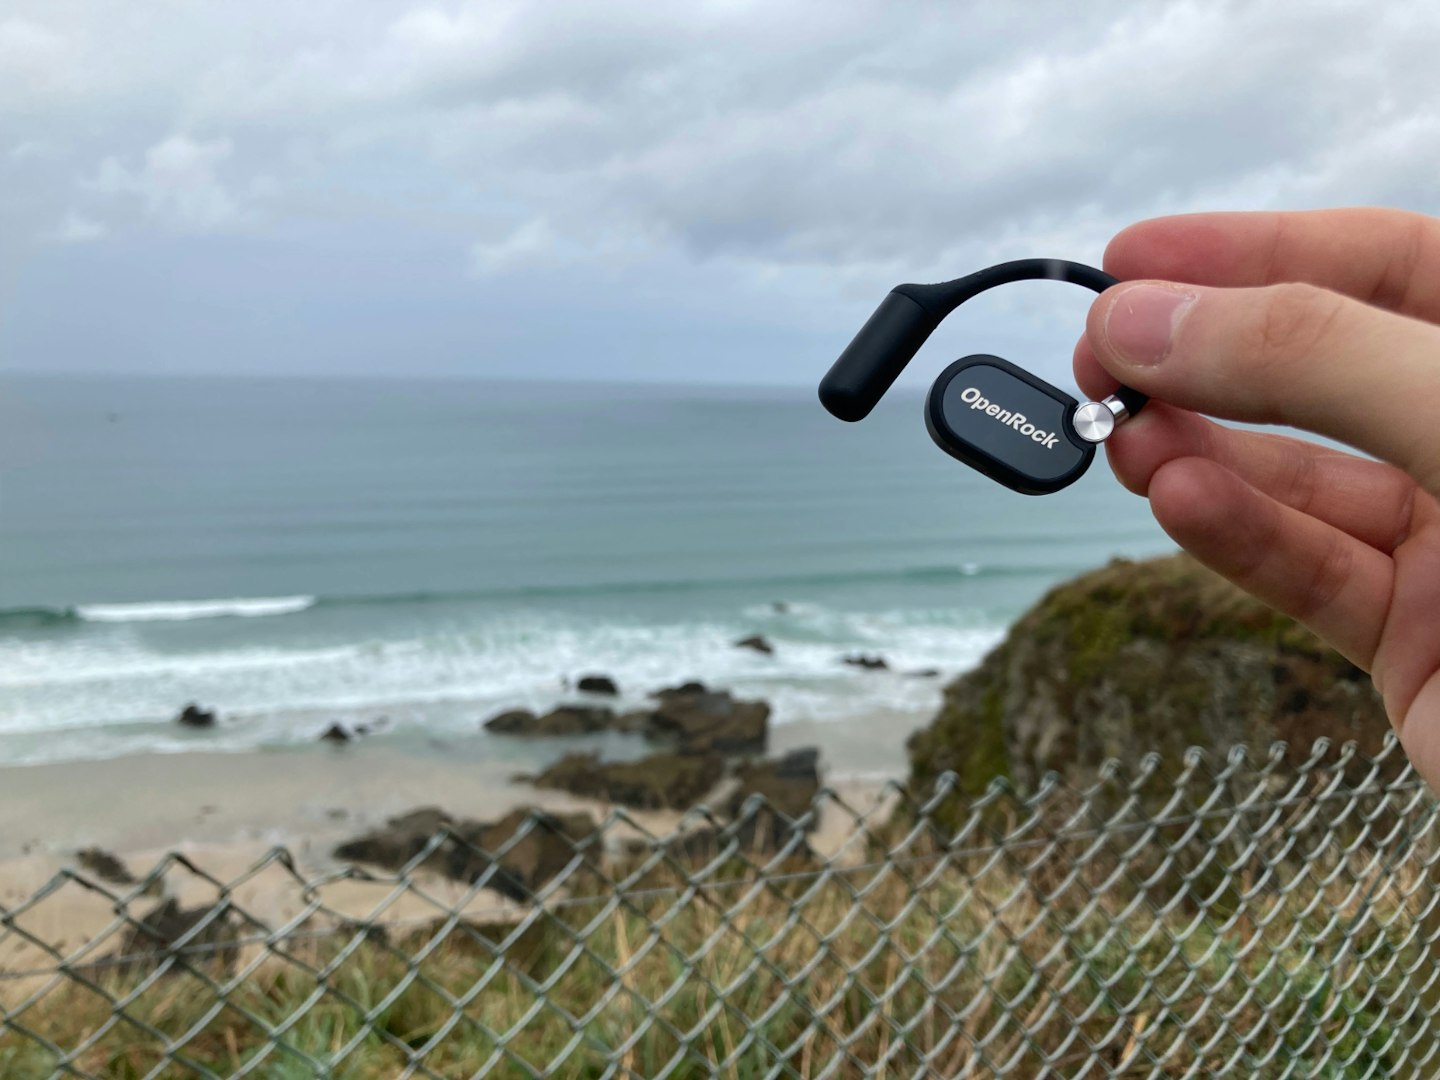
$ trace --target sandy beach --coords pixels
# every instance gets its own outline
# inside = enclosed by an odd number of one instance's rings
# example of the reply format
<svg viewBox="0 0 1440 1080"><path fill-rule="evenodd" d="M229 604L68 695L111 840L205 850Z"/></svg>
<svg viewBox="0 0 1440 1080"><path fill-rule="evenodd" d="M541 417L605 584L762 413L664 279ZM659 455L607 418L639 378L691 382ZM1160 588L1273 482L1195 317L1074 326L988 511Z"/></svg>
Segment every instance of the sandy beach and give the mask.
<svg viewBox="0 0 1440 1080"><path fill-rule="evenodd" d="M361 741L336 749L322 746L271 752L148 754L104 760L0 768L0 863L26 854L63 854L94 845L125 855L163 848L250 844L284 844L303 856L322 851L336 838L422 805L438 805L458 816L492 819L521 804L560 810L586 805L599 812L599 805L513 781L515 760L478 760L474 749L457 746L452 754L407 755L384 743ZM876 789L885 778L904 776L904 738L921 719L886 715L866 724L786 724L771 728L771 754L819 744L827 779L857 790ZM874 725L883 725L893 731L893 749L876 754Z"/></svg>
<svg viewBox="0 0 1440 1080"><path fill-rule="evenodd" d="M71 962L86 963L117 952L126 927L115 915L120 901L133 919L172 897L184 909L212 906L226 885L237 907L269 927L333 926L349 920L425 924L455 907L474 920L505 922L517 917L519 906L487 888L476 892L437 875L424 875L424 890L395 893L394 875L377 872L374 882L349 877L331 853L336 845L411 809L435 805L456 818L494 820L523 805L555 812L585 811L599 822L610 806L514 781L513 764L403 755L386 746L361 743L336 749L318 746L306 751L142 755L110 760L2 769L0 775L0 904L19 933L0 934L0 963L6 1000L44 985L39 973L57 960L27 936L46 941ZM140 886L106 885L88 871L77 881L62 876L85 848L100 848L117 856L138 880L164 864L163 880L153 895L138 896ZM607 844L641 835L638 828L663 836L681 825L681 812L630 812L635 827L620 824L606 831ZM834 808L812 840L817 853L835 853L850 834L851 816ZM882 792L881 780L840 779L834 785L851 806L872 807ZM306 885L328 875L335 877L315 890ZM278 848L290 858L265 860Z"/></svg>

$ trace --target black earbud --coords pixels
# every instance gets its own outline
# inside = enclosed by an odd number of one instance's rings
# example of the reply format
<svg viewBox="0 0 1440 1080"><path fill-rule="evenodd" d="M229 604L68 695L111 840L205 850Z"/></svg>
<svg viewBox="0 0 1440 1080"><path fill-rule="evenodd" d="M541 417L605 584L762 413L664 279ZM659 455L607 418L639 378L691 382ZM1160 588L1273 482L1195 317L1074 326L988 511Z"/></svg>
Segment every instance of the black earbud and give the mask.
<svg viewBox="0 0 1440 1080"><path fill-rule="evenodd" d="M1083 403L1001 357L979 354L962 358L946 368L931 387L925 407L927 429L941 449L1006 486L1026 494L1048 494L1070 485L1088 470L1096 448L1122 420L1139 412L1148 398L1123 385L1102 401ZM819 390L822 405L837 418L854 423L868 415L942 320L968 299L997 286L1023 280L1046 279L1067 281L1101 292L1119 280L1091 266L1062 260L1026 259L999 264L950 282L931 285L904 284L894 287L825 375Z"/></svg>

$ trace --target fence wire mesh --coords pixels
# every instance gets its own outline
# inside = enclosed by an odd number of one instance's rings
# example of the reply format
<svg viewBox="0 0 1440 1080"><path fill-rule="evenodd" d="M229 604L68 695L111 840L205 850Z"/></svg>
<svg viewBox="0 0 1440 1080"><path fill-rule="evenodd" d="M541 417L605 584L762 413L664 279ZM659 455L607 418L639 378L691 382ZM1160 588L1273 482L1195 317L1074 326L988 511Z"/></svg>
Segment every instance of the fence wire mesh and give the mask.
<svg viewBox="0 0 1440 1080"><path fill-rule="evenodd" d="M218 877L176 852L136 882L116 887L88 871L65 871L22 901L0 907L0 1077L159 1077L945 1077L1436 1076L1440 913L1435 902L1436 804L1392 740L1375 758L1322 741L1303 751L1277 745L1265 761L1191 753L1181 762L1106 767L1093 785L1077 790L1051 778L1029 794L995 783L981 799L961 799L950 776L922 797L893 784L874 805L855 806L827 788L794 820L752 797L731 821L697 810L673 834L651 835L623 811L598 822L529 812L501 837L442 825L401 852L395 872L337 863L316 871L277 847L237 877Z"/></svg>

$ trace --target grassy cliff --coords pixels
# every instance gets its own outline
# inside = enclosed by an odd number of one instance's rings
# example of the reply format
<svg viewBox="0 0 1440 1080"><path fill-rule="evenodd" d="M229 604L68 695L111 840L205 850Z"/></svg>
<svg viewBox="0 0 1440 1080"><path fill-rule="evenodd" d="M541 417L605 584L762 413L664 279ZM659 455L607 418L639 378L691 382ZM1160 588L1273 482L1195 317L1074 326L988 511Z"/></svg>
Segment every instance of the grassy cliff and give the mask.
<svg viewBox="0 0 1440 1080"><path fill-rule="evenodd" d="M1223 749L1242 744L1261 754L1277 738L1303 754L1319 736L1356 741L1369 753L1377 751L1389 726L1381 702L1368 677L1292 619L1274 611L1184 555L1139 562L1120 560L1054 588L1014 625L1004 641L975 669L950 685L934 723L914 736L909 746L914 789L926 792L943 771L955 771L964 794L978 794L996 776L1009 776L1019 788L1030 789L1051 769L1073 783L1087 783L1108 757L1133 762L1152 749L1177 762L1188 746Z"/></svg>

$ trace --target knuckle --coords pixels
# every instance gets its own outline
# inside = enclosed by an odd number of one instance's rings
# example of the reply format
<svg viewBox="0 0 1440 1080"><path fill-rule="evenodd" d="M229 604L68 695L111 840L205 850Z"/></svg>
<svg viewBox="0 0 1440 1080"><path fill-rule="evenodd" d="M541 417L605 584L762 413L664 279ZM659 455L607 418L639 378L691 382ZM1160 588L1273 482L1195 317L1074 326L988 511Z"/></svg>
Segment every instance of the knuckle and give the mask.
<svg viewBox="0 0 1440 1080"><path fill-rule="evenodd" d="M1251 354L1254 361L1273 369L1285 369L1306 359L1318 348L1330 332L1344 305L1343 298L1326 290L1305 284L1283 284L1269 287L1254 325Z"/></svg>
<svg viewBox="0 0 1440 1080"><path fill-rule="evenodd" d="M1335 603L1350 580L1354 569L1353 551L1342 537L1337 536L1332 538L1327 548L1313 563L1306 588L1301 592L1295 615L1300 621L1308 623L1319 618Z"/></svg>
<svg viewBox="0 0 1440 1080"><path fill-rule="evenodd" d="M1303 513L1311 513L1320 492L1320 481L1317 466L1317 459L1309 454L1301 453L1293 455L1288 472L1282 483L1283 501Z"/></svg>

